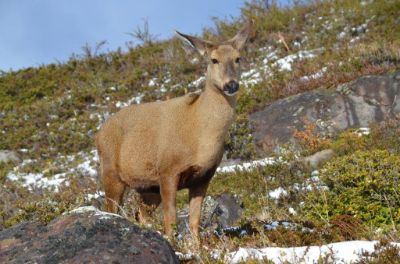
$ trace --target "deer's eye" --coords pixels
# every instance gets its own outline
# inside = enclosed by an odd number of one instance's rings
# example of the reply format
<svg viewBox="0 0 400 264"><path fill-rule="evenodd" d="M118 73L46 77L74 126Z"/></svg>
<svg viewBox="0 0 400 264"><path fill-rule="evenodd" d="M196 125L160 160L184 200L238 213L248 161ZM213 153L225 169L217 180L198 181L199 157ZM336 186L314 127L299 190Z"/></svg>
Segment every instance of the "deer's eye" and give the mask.
<svg viewBox="0 0 400 264"><path fill-rule="evenodd" d="M220 62L216 59L211 59L212 63L214 64L218 64Z"/></svg>
<svg viewBox="0 0 400 264"><path fill-rule="evenodd" d="M241 59L239 56L237 59L236 57L235 63L240 63Z"/></svg>

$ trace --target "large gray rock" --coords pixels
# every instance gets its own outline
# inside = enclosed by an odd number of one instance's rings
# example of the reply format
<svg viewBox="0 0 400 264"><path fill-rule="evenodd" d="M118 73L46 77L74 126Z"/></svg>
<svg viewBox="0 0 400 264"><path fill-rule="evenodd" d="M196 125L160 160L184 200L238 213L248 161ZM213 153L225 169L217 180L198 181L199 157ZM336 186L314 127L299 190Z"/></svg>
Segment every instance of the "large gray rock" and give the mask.
<svg viewBox="0 0 400 264"><path fill-rule="evenodd" d="M232 227L240 218L243 212L244 208L243 203L237 195L229 193L224 193L220 195L215 197L207 196L204 201L202 209L201 228L205 230L213 231L217 229L223 229ZM178 212L178 233L183 236L189 234L189 209L186 207Z"/></svg>
<svg viewBox="0 0 400 264"><path fill-rule="evenodd" d="M400 116L400 72L392 74L365 76L348 83L339 86L335 89L320 89L288 97L277 101L266 107L262 110L251 115L250 119L253 125L255 142L258 150L260 154L267 154L278 150L280 145L288 143L295 144L294 133L296 130L300 131L304 130L305 122L311 122L316 124L316 129L319 134L323 136L332 136L343 130L350 128L366 127L373 123L380 122L386 119Z"/></svg>
<svg viewBox="0 0 400 264"><path fill-rule="evenodd" d="M106 213L96 210L92 207L84 207L72 213L57 218L47 225L36 222L28 222L17 225L0 232L0 263L147 263L179 263L174 252L166 240L157 233L139 228L120 216Z"/></svg>

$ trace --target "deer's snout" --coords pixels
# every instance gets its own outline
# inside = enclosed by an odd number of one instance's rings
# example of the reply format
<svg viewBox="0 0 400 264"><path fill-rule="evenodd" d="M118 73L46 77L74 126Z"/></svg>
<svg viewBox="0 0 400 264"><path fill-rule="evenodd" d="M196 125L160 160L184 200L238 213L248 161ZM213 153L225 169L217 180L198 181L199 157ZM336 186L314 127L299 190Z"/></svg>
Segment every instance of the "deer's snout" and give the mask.
<svg viewBox="0 0 400 264"><path fill-rule="evenodd" d="M231 96L235 95L239 88L239 83L236 81L232 80L230 81L224 85L223 90L226 95Z"/></svg>

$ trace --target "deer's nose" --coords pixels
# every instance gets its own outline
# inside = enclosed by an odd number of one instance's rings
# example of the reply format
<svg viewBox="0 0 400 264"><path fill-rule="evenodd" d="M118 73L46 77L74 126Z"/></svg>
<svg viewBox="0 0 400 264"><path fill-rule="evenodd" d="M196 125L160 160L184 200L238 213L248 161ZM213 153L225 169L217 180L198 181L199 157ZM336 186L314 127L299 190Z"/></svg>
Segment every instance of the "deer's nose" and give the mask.
<svg viewBox="0 0 400 264"><path fill-rule="evenodd" d="M239 83L235 81L232 80L230 81L224 85L223 89L225 94L229 96L235 95L239 88Z"/></svg>

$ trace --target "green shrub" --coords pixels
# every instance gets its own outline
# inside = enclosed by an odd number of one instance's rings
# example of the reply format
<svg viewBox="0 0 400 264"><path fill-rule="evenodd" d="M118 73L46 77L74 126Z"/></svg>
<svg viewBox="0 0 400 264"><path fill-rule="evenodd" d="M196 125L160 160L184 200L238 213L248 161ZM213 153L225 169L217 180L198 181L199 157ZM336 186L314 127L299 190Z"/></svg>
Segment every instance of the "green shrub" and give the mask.
<svg viewBox="0 0 400 264"><path fill-rule="evenodd" d="M320 178L329 190L321 188L312 190L307 196L304 209L312 218L321 219L328 221L339 215L351 215L361 220L366 224L378 227L394 227L400 223L400 155L393 155L385 150L372 150L370 151L357 151L352 154L336 158L324 166Z"/></svg>
<svg viewBox="0 0 400 264"><path fill-rule="evenodd" d="M336 154L341 155L345 155L351 153L352 153L356 150L365 150L368 139L368 137L366 136L360 136L353 130L355 129L350 129L340 134L338 138L332 145L332 147Z"/></svg>
<svg viewBox="0 0 400 264"><path fill-rule="evenodd" d="M400 120L396 119L393 119L377 124L371 126L371 132L370 136L371 140L368 141L368 145L370 148L377 147L377 146L382 149L386 149L392 153L400 154L400 139L399 135L400 131Z"/></svg>

